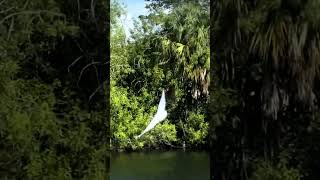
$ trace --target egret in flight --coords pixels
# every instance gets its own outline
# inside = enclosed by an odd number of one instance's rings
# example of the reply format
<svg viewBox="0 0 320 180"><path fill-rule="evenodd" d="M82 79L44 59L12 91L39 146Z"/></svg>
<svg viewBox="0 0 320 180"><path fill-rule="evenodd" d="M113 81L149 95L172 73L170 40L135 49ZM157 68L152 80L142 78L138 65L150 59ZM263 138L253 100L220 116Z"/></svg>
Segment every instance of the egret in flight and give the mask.
<svg viewBox="0 0 320 180"><path fill-rule="evenodd" d="M165 109L166 100L165 99L165 93L163 89L162 94L158 107L157 111L155 115L145 130L138 136L136 136L136 139L141 137L141 136L155 127L156 125L157 124L162 121L167 117L167 111Z"/></svg>

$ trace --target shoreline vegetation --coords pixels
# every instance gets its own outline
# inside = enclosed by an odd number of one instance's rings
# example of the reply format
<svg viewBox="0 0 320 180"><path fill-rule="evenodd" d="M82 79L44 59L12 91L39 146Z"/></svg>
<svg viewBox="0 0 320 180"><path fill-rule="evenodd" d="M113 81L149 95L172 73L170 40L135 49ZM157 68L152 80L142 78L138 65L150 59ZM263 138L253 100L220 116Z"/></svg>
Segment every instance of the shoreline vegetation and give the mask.
<svg viewBox="0 0 320 180"><path fill-rule="evenodd" d="M162 0L158 1L150 0L147 6L151 11L148 16L140 16L132 33L132 41L126 42L120 26L113 24L114 35L111 69L113 73L111 85L111 114L112 144L118 139L123 140L118 143L118 147L136 150L146 147L154 147L168 143L180 143L184 141L191 146L201 145L210 146L211 162L211 175L218 179L257 179L262 180L273 179L278 180L319 179L319 160L320 148L318 144L319 136L319 117L320 37L320 1L289 1L285 0L257 1L211 1L209 14L209 0L189 1ZM155 112L160 89L168 87L168 119L158 126L144 138L130 143L126 142L141 132ZM126 12L118 5L118 16ZM211 53L209 46L210 39Z"/></svg>
<svg viewBox="0 0 320 180"><path fill-rule="evenodd" d="M194 147L186 145L182 144L184 143L176 144L178 143L172 144L168 144L168 143L166 144L158 144L154 146L144 146L143 148L139 149L133 149L129 147L124 148L122 149L118 147L114 146L111 146L110 149L111 152L123 152L127 153L134 152L144 152L159 151L163 152L164 151L181 150L186 151L202 151L209 152L209 147L205 144L198 146Z"/></svg>
<svg viewBox="0 0 320 180"><path fill-rule="evenodd" d="M208 3L199 4L198 2L170 3L164 5L155 1L150 1L147 7L150 13L146 16L141 15L134 23L134 27L128 42L120 18L126 15L126 9L117 1L111 1L111 114L111 150L119 150L132 151L148 149L167 149L181 147L184 141L191 150L207 146L208 123L205 116L208 99L209 67L210 62L209 39L209 11ZM168 115L166 119L141 138L135 139L136 135L140 134L148 124L155 113L161 96L162 88L166 94L166 108Z"/></svg>

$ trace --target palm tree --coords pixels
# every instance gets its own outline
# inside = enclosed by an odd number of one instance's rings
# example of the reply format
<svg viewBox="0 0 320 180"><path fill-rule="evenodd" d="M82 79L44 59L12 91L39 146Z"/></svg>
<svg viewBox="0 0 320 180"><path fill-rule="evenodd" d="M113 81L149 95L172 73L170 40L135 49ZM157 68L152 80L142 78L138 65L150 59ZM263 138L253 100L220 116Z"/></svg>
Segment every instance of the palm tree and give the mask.
<svg viewBox="0 0 320 180"><path fill-rule="evenodd" d="M282 0L260 1L228 0L226 1L218 0L211 3L212 12L212 40L213 50L216 54L215 61L210 65L213 69L213 73L219 77L211 88L223 87L235 89L240 94L239 99L241 106L239 112L248 112L249 106L253 104L248 102L251 97L246 95L250 88L248 81L255 82L251 79L257 79L256 82L261 85L256 90L258 95L255 98L255 105L261 108L261 114L259 108L250 113L260 114L259 123L263 132L264 145L263 147L264 157L273 159L277 156L280 146L280 138L282 122L279 118L279 114L285 111L290 107L308 109L314 109L316 97L313 86L315 81L319 76L320 41L319 37L320 27L320 3L317 1ZM255 124L247 124L250 120L242 119L240 125L238 126L240 137L233 140L242 142L234 142L234 147L241 149L236 153L245 155L248 150L249 139L255 139L247 136L257 128ZM246 179L246 171L245 168L241 170L242 178ZM246 161L243 155L238 155L240 162ZM246 166L245 163L240 163L240 169ZM237 169L235 164L236 160L233 163L233 168ZM218 137L225 139L221 133ZM243 114L243 118L249 116ZM230 152L230 159L231 155L235 152ZM257 138L262 137L257 134ZM253 148L252 151L258 151Z"/></svg>

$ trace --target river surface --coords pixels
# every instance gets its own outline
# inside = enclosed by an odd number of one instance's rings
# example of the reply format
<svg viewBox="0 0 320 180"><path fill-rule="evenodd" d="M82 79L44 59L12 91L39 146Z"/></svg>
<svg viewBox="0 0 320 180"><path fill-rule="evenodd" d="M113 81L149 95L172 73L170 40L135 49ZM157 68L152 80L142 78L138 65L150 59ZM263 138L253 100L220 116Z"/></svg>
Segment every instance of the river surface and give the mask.
<svg viewBox="0 0 320 180"><path fill-rule="evenodd" d="M204 152L165 151L167 152L143 152L121 153L113 153L111 157L111 163L110 176L111 180L209 180L209 157L208 153Z"/></svg>

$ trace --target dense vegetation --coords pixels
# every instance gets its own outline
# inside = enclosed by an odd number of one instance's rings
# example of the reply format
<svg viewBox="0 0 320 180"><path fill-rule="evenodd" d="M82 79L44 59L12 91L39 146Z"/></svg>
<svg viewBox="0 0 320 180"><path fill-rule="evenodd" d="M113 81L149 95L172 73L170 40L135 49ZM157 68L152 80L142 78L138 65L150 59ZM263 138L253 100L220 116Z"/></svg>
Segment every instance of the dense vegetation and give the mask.
<svg viewBox="0 0 320 180"><path fill-rule="evenodd" d="M106 175L106 136L107 128L105 124L106 114L105 90L102 90L103 81L107 79L106 71L107 37L108 22L107 18L108 4L100 1L95 5L88 1L40 0L2 0L0 4L0 107L0 179L104 179ZM105 20L98 22L97 18Z"/></svg>
<svg viewBox="0 0 320 180"><path fill-rule="evenodd" d="M112 107L112 112L125 112L119 117L116 113L112 115L113 139L119 141L118 148L129 147L133 149L145 146L157 146L170 143L179 144L183 141L192 146L209 143L211 148L211 160L212 178L219 179L319 179L320 157L319 137L320 133L319 101L320 29L320 1L312 0L301 1L297 0L244 1L220 0L211 1L210 22L208 18L208 1L199 1L151 0L149 5L150 15L141 18L133 34L133 41L126 43L123 36L122 43L126 53L120 53L126 61L117 63L124 65L122 70L117 69L118 77L114 83L111 92L117 94L116 98L110 100L116 104ZM140 141L134 141L133 136L143 130L155 109L147 109L151 104L157 105L160 88L168 88L168 109L170 114L167 121ZM207 49L209 24L210 30L211 54ZM125 96L121 96L120 90L125 92ZM207 90L210 80L210 85L209 96ZM171 9L166 14L163 9ZM208 132L209 141L205 141Z"/></svg>
<svg viewBox="0 0 320 180"><path fill-rule="evenodd" d="M210 18L209 22L208 1L151 0L148 6L151 12L148 16L141 16L133 32L132 41L126 42L123 30L119 24L111 27L117 27L118 32L113 34L112 49L111 72L114 76L111 88L112 102L111 112L112 142L113 147L120 148L138 149L144 147L158 147L164 144L180 145L183 140L193 148L209 144L211 151L211 165L212 179L285 179L289 180L306 179L319 179L320 157L319 137L320 133L319 103L320 27L320 2L315 0L301 1L297 0L243 1L219 0L211 1ZM161 89L167 89L169 116L166 121L139 141L135 141L133 136L140 133L146 126L155 110ZM211 53L208 49L209 26Z"/></svg>
<svg viewBox="0 0 320 180"><path fill-rule="evenodd" d="M172 2L167 2L164 7L161 2L151 1L147 8L151 11L147 16L140 16L132 33L131 39L127 42L122 25L119 21L120 17L125 14L124 8L116 1L112 1L111 12L111 116L112 149L132 150L146 148L160 148L181 147L184 140L188 148L205 147L209 124L205 120L208 95L210 55L209 46L209 17L208 4L199 3L195 1L179 4ZM148 124L155 113L163 88L166 92L168 116L166 120L160 124L156 128L137 140L133 137L140 134ZM170 9L169 13L164 11Z"/></svg>
<svg viewBox="0 0 320 180"><path fill-rule="evenodd" d="M216 179L319 179L320 158L319 139L320 135L319 100L320 29L320 1L314 0L301 1L297 0L273 0L265 1L261 0L249 1L240 0L234 1L216 0L211 2L211 43L212 51L211 72L213 76L210 85L210 101L208 118L210 126L210 140L212 147L212 172Z"/></svg>
<svg viewBox="0 0 320 180"><path fill-rule="evenodd" d="M127 42L123 27L119 20L126 10L116 1L111 2L110 26L107 14L110 4L106 1L24 0L1 0L0 8L0 179L106 179L108 167L108 144L110 139L112 150L139 150L149 148L162 148L179 147L186 141L187 148L200 149L210 144L212 179L228 179L276 180L319 179L320 159L319 69L320 61L320 0L252 0L212 0L209 18L209 0L148 0L149 15L140 17L136 22L131 39ZM145 128L155 112L163 89L166 90L168 118L138 141L134 138ZM111 50L111 62L107 60L109 41ZM111 134L108 131L108 121L110 117ZM107 39L110 27L111 40Z"/></svg>

